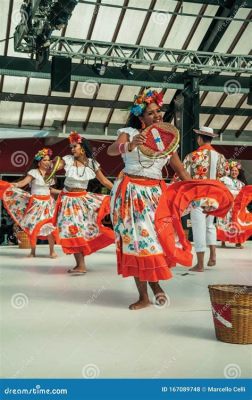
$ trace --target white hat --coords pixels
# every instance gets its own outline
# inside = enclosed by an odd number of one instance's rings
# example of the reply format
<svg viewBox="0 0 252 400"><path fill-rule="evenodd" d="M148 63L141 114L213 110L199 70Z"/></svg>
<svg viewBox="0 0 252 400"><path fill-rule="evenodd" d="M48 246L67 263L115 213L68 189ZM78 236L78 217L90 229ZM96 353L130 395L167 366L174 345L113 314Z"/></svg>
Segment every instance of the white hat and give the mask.
<svg viewBox="0 0 252 400"><path fill-rule="evenodd" d="M214 133L213 129L209 127L203 126L202 126L199 130L193 129L197 134L208 136L214 138L214 137L218 137L219 135Z"/></svg>

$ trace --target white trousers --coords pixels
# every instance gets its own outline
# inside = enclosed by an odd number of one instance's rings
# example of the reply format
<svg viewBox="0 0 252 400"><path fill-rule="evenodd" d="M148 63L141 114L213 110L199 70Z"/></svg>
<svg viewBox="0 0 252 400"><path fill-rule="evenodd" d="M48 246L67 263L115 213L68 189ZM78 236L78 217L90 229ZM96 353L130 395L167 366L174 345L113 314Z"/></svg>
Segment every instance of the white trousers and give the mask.
<svg viewBox="0 0 252 400"><path fill-rule="evenodd" d="M205 252L207 246L212 245L216 245L216 228L214 224L214 216L209 215L208 217L203 213L201 207L196 207L198 208L193 209L190 214L192 227L193 237L196 252Z"/></svg>

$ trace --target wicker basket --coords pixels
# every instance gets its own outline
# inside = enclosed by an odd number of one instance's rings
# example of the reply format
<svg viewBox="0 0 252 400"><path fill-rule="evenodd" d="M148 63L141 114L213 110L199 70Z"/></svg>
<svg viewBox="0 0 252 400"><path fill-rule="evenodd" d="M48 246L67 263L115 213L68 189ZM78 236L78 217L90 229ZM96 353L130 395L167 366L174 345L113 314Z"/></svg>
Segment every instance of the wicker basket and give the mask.
<svg viewBox="0 0 252 400"><path fill-rule="evenodd" d="M216 335L217 339L224 342L240 344L248 344L252 343L252 286L232 285L226 285L208 285L211 301Z"/></svg>
<svg viewBox="0 0 252 400"><path fill-rule="evenodd" d="M17 231L17 236L18 240L19 248L24 249L30 249L31 247L30 241L28 235L23 231L19 231L18 233Z"/></svg>

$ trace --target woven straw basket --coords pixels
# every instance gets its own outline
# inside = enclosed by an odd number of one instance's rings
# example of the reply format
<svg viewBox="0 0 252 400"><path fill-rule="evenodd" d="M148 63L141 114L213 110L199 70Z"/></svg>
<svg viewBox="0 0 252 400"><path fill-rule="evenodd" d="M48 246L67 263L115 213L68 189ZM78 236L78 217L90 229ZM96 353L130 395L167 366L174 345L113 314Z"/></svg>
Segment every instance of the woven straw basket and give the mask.
<svg viewBox="0 0 252 400"><path fill-rule="evenodd" d="M31 247L30 241L27 234L23 231L19 231L18 233L17 231L17 236L18 240L19 248L24 249L30 249Z"/></svg>
<svg viewBox="0 0 252 400"><path fill-rule="evenodd" d="M234 285L221 285L208 285L212 305L212 309L216 335L217 339L224 342L240 344L248 344L252 343L252 286Z"/></svg>

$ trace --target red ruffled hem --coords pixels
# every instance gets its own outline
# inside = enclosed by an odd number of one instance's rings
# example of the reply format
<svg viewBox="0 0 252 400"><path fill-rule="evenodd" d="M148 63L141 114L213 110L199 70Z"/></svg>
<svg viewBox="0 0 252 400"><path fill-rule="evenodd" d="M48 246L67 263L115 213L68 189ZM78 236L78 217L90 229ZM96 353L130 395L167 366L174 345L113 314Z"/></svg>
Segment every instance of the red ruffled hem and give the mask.
<svg viewBox="0 0 252 400"><path fill-rule="evenodd" d="M123 254L119 251L117 251L117 266L118 274L124 277L132 276L137 278L141 281L156 282L160 280L167 280L172 278L172 274L168 265L167 264L166 259L164 255L142 256L137 257L136 255Z"/></svg>
<svg viewBox="0 0 252 400"><path fill-rule="evenodd" d="M93 253L97 251L114 243L114 238L110 238L103 234L91 240L87 241L83 238L64 239L60 239L60 243L65 254L73 254L80 253L84 255L88 255Z"/></svg>
<svg viewBox="0 0 252 400"><path fill-rule="evenodd" d="M251 235L252 237L252 230L250 231L242 231L238 233L234 236L230 237L225 231L218 229L217 230L217 240L232 243L244 243Z"/></svg>

